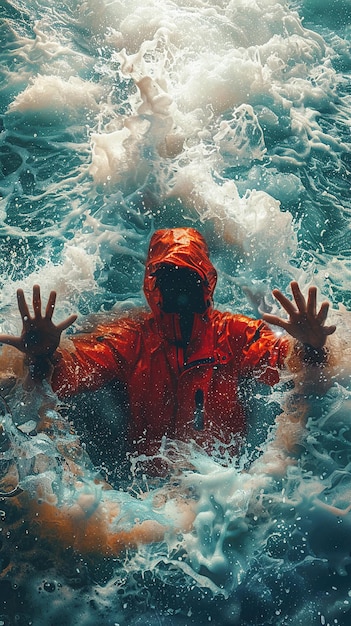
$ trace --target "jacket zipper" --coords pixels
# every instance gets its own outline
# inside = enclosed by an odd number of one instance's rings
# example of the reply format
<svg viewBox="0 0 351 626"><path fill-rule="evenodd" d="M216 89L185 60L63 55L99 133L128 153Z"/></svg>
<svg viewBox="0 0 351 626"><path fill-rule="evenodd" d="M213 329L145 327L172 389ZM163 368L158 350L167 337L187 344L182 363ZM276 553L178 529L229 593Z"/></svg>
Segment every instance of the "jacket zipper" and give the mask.
<svg viewBox="0 0 351 626"><path fill-rule="evenodd" d="M182 338L180 328L179 320L174 315L173 322L173 329L175 340L176 359L178 367L179 372L181 372L184 366L185 356L185 351L182 345Z"/></svg>
<svg viewBox="0 0 351 626"><path fill-rule="evenodd" d="M212 356L199 359L189 362L186 361L186 347L185 350L181 342L182 338L178 319L174 316L173 321L173 328L174 336L176 340L175 344L176 358L180 374L192 368L199 366L210 364L216 362L216 358ZM194 430L199 431L203 430L205 426L204 390L200 388L195 391L194 401L193 426ZM175 411L173 427L175 430L175 422L177 410Z"/></svg>

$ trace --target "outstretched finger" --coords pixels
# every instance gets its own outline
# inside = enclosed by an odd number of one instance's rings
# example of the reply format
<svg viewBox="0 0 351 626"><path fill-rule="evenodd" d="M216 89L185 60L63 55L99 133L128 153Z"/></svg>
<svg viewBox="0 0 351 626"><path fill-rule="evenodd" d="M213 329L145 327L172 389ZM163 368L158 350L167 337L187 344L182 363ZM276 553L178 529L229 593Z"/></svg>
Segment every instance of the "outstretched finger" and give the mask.
<svg viewBox="0 0 351 626"><path fill-rule="evenodd" d="M312 317L316 317L317 294L317 290L316 287L312 286L313 287L310 287L308 292L307 307L307 313Z"/></svg>
<svg viewBox="0 0 351 626"><path fill-rule="evenodd" d="M26 324L30 319L30 315L28 306L22 289L18 289L17 292L17 297L18 307L23 323L24 327Z"/></svg>
<svg viewBox="0 0 351 626"><path fill-rule="evenodd" d="M65 320L58 324L56 328L60 331L58 332L62 332L65 330L75 322L77 318L77 315L71 315Z"/></svg>
<svg viewBox="0 0 351 626"><path fill-rule="evenodd" d="M297 282L293 280L290 284L291 290L297 307L300 313L305 313L306 311L306 302L304 297Z"/></svg>
<svg viewBox="0 0 351 626"><path fill-rule="evenodd" d="M317 315L316 318L320 325L323 325L325 322L327 318L329 309L329 302L323 302Z"/></svg>
<svg viewBox="0 0 351 626"><path fill-rule="evenodd" d="M41 301L40 288L37 284L33 286L33 308L35 317L41 317Z"/></svg>
<svg viewBox="0 0 351 626"><path fill-rule="evenodd" d="M297 312L296 308L292 302L281 292L277 289L274 289L272 293L273 293L273 295L276 299L281 305L283 307L290 317L296 314Z"/></svg>
<svg viewBox="0 0 351 626"><path fill-rule="evenodd" d="M46 308L45 313L45 317L49 320L51 320L53 315L56 301L56 291L51 291L49 297Z"/></svg>

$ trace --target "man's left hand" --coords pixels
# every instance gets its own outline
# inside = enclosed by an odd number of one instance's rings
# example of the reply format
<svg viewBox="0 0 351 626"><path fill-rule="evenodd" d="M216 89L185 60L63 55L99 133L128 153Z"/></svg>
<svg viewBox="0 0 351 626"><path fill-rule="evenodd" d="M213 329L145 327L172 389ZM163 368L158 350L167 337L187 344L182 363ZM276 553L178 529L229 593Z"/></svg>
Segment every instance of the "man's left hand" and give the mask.
<svg viewBox="0 0 351 626"><path fill-rule="evenodd" d="M310 287L308 292L307 301L303 295L297 282L293 281L290 285L294 301L289 300L283 293L276 289L272 292L274 296L288 314L288 319L284 319L274 315L268 314L263 314L263 319L270 324L278 326L282 328L293 337L303 344L311 346L317 350L323 348L328 336L334 333L336 329L335 325L326 326L325 323L327 318L329 307L329 302L323 302L317 312L317 288L313 286Z"/></svg>

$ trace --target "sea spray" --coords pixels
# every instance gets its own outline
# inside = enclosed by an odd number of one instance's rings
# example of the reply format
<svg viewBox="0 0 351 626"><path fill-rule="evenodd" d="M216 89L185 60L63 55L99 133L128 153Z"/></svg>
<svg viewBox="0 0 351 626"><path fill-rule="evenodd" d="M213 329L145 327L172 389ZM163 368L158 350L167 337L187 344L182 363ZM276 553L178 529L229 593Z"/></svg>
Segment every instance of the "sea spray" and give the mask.
<svg viewBox="0 0 351 626"><path fill-rule="evenodd" d="M273 0L222 2L119 2L48 3L11 0L2 6L0 194L1 240L1 330L18 334L20 324L14 296L19 285L29 294L33 283L39 282L46 294L54 287L59 293L56 322L75 311L81 314L75 330L90 326L85 316L106 316L144 303L141 288L144 260L150 235L156 227L189 225L198 227L206 236L220 276L215 306L258 316L268 310L279 313L269 291L275 286L286 291L290 279L298 279L305 290L313 282L332 303L331 321L339 326L333 346L340 361L331 389L310 401L299 455L291 466L270 444L275 415L281 411L290 382L268 395L259 389L253 390L252 437L243 453L245 460L209 457L190 447L185 451L184 490L202 505L196 531L183 534L171 543L146 545L115 560L99 558L88 564L82 555L65 552L64 558L46 549L21 515L4 500L7 514L1 517L1 618L39 625L49 622L91 624L188 624L313 626L322 624L349 625L349 458L350 454L349 263L350 170L349 107L349 9L346 0L281 2ZM37 405L29 403L23 431L13 430L16 444L34 452L21 463L33 485L40 483L40 475L30 478L39 444L56 478L61 470L51 442L31 436L30 429L37 420ZM99 426L115 424L114 436L121 440L124 423L112 395L93 416ZM76 408L67 407L68 422L86 423L83 400L76 398ZM81 429L88 452L98 440ZM106 452L109 468L117 464L107 445L98 456ZM14 489L18 481L17 465L11 461ZM179 473L173 463L174 481L179 484ZM235 490L225 503L229 483ZM144 480L132 487L145 491ZM114 490L121 488L114 473ZM255 488L256 474L263 483Z"/></svg>

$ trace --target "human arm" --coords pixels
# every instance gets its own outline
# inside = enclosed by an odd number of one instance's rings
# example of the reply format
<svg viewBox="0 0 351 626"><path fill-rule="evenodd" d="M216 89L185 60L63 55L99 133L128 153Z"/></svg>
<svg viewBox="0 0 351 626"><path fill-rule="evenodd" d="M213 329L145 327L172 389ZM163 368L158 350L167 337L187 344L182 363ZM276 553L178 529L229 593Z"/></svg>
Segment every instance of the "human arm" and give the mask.
<svg viewBox="0 0 351 626"><path fill-rule="evenodd" d="M42 312L40 289L37 285L33 287L33 315L31 315L22 290L17 293L18 303L23 325L21 336L0 335L0 342L16 348L24 354L24 362L30 371L25 383L37 382L50 377L52 388L61 397L100 388L115 378L125 382L129 372L128 365L134 361L138 352L139 334L134 324L126 319L117 320L113 324L99 325L90 333L80 333L67 339L59 346L62 332L75 321L76 316L72 315L58 325L53 324L52 319L57 293L51 292L44 314Z"/></svg>
<svg viewBox="0 0 351 626"><path fill-rule="evenodd" d="M12 346L14 347L25 355L25 363L29 366L30 377L34 380L45 378L50 372L55 352L59 345L62 332L68 328L76 319L77 315L72 315L60 323L56 325L52 322L52 317L54 312L56 299L56 291L51 291L43 316L42 311L42 305L39 285L34 285L33 290L33 314L31 314L22 289L17 290L17 299L19 311L22 319L22 331L19 336L5 335L0 335L0 343Z"/></svg>
<svg viewBox="0 0 351 626"><path fill-rule="evenodd" d="M283 362L294 374L294 385L290 390L285 391L281 406L281 411L276 418L276 427L274 431L274 438L269 438L262 454L252 465L251 471L283 476L288 466L295 463L300 453L308 417L315 398L325 392L330 387L334 358L330 351L330 346L326 347L327 338L335 332L335 325L326 325L329 306L328 302L323 302L317 310L317 291L315 287L310 287L305 300L298 285L295 281L290 284L294 300L291 301L277 289L272 293L288 315L288 319L283 319L278 316L267 314L263 316L264 321L282 328L289 334L283 338L290 346Z"/></svg>
<svg viewBox="0 0 351 626"><path fill-rule="evenodd" d="M277 289L273 290L273 295L281 305L288 315L288 319L284 319L271 314L264 314L263 319L270 324L278 326L282 328L299 343L302 349L302 358L305 363L309 364L320 364L325 362L327 354L325 347L327 337L334 333L336 329L335 325L325 325L329 308L329 302L322 302L318 312L317 307L317 287L311 286L308 291L307 301L301 291L297 282L293 281L290 285L294 301L289 300L284 294Z"/></svg>

